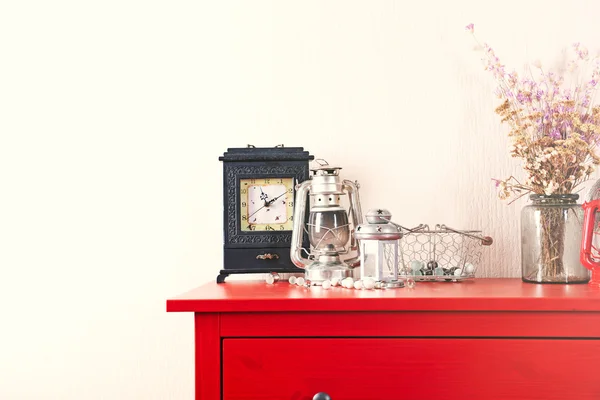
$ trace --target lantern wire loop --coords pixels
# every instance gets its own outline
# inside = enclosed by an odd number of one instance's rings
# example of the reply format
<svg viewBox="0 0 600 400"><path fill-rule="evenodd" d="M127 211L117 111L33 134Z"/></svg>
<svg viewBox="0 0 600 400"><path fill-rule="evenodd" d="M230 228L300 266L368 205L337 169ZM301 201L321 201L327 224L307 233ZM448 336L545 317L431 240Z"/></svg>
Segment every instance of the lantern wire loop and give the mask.
<svg viewBox="0 0 600 400"><path fill-rule="evenodd" d="M595 246L592 243L591 254L592 258L596 259L600 259L600 249ZM596 227L596 228L594 231L594 235L600 235L600 229L597 229L600 227Z"/></svg>
<svg viewBox="0 0 600 400"><path fill-rule="evenodd" d="M325 234L321 237L314 247L317 249L321 243L329 234L333 235L334 239L338 240L340 239L340 235L334 231L350 226L349 225L351 224L346 224L338 226L334 228L330 228L323 226L307 223L306 226L315 227L319 227L322 229L326 230ZM338 253L343 254L347 253L349 251L344 247L346 246L342 246L343 251L339 251ZM305 226L304 229L305 230L307 234L309 234L307 229Z"/></svg>
<svg viewBox="0 0 600 400"><path fill-rule="evenodd" d="M596 259L600 259L600 250L596 247L592 245L592 252L591 256Z"/></svg>

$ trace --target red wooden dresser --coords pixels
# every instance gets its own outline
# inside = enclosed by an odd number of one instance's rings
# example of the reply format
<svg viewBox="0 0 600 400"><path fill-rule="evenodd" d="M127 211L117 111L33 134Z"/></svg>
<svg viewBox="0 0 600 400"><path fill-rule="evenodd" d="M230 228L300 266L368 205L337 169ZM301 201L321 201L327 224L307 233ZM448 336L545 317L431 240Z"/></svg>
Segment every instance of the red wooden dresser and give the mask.
<svg viewBox="0 0 600 400"><path fill-rule="evenodd" d="M415 289L406 288L384 291L357 291L338 287L330 290L292 286L286 282L269 285L262 282L235 282L205 285L167 301L167 312L193 312L195 321L196 399L206 400L271 399L310 400L317 392L327 393L332 400L409 399L508 399L573 400L600 399L600 290L584 285L539 285L522 283L519 279L482 279L471 282L451 283L418 283Z"/></svg>

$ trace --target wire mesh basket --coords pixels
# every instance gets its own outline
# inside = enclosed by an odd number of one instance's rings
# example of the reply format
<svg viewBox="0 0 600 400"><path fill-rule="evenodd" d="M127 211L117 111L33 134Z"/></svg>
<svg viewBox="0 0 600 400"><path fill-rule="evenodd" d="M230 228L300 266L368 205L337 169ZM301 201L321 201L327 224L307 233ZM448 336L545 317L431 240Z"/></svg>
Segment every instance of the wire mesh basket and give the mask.
<svg viewBox="0 0 600 400"><path fill-rule="evenodd" d="M446 281L455 282L474 278L482 256L484 246L490 246L493 241L491 237L481 235L481 231L471 230L459 231L442 224L435 225L435 229L431 230L428 225L423 224L413 229L408 229L400 241L399 275L404 278L412 278L418 281Z"/></svg>

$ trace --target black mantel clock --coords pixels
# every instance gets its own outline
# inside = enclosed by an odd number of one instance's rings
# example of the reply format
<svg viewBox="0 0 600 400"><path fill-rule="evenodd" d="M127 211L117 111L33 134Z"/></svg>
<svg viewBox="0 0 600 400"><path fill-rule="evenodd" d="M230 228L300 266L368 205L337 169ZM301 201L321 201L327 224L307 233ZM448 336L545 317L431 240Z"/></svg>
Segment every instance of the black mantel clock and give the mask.
<svg viewBox="0 0 600 400"><path fill-rule="evenodd" d="M309 178L309 161L315 158L301 147L285 147L281 145L271 148L259 148L250 145L244 148L230 148L218 159L223 162L224 224L224 266L217 278L217 283L222 283L228 275L235 274L282 272L303 272L290 261L290 253L296 185Z"/></svg>

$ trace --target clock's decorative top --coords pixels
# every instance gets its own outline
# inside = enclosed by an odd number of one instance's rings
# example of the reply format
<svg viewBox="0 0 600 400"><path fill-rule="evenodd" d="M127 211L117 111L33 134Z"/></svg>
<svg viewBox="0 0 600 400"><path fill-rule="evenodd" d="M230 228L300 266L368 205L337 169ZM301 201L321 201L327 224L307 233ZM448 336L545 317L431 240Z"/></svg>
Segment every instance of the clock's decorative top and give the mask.
<svg viewBox="0 0 600 400"><path fill-rule="evenodd" d="M221 161L271 161L275 160L290 161L310 161L314 159L314 155L310 155L308 151L304 151L303 147L284 147L282 145L275 147L265 147L261 148L257 147L233 148L228 148L226 152L218 159Z"/></svg>

